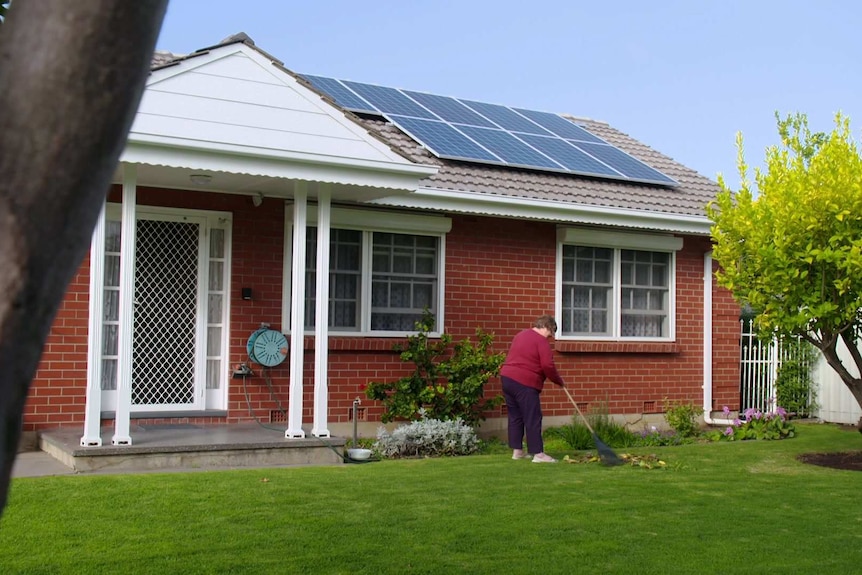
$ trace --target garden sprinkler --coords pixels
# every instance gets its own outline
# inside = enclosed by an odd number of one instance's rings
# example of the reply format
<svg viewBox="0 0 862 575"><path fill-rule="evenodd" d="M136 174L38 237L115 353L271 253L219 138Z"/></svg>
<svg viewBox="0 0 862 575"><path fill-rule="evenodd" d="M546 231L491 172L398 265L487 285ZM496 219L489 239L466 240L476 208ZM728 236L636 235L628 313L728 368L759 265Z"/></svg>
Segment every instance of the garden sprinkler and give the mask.
<svg viewBox="0 0 862 575"><path fill-rule="evenodd" d="M564 391L575 408L577 412L592 435L592 438L596 446L601 461L604 465L611 466L623 464L624 462L609 446L602 442L580 410L577 404L566 387L562 387Z"/></svg>

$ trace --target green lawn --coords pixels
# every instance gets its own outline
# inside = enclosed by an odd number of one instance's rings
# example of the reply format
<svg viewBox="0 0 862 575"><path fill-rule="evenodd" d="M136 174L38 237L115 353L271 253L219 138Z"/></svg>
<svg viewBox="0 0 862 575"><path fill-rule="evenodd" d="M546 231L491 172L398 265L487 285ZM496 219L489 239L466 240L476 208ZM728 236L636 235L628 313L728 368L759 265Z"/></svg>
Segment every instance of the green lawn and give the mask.
<svg viewBox="0 0 862 575"><path fill-rule="evenodd" d="M44 574L345 573L399 574L428 573L546 574L559 573L705 574L772 573L856 573L862 571L862 474L799 464L794 457L802 452L862 450L862 435L830 425L798 424L798 437L785 441L694 444L630 452L657 454L668 463L667 469L606 468L596 464L539 464L510 460L508 451L460 458L389 461L332 467L213 472L25 478L13 480L9 505L0 521L0 573Z"/></svg>

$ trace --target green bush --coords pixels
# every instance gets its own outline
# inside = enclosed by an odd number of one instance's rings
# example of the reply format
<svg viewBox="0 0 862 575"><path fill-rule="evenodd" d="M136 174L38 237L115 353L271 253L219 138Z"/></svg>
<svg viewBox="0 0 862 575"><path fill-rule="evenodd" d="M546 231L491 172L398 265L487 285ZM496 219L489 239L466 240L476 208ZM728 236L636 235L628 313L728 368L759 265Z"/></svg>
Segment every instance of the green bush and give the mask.
<svg viewBox="0 0 862 575"><path fill-rule="evenodd" d="M699 430L697 419L703 411L690 402L674 401L665 398L664 402L665 410L665 418L669 426L679 434L682 438L693 437L698 434Z"/></svg>
<svg viewBox="0 0 862 575"><path fill-rule="evenodd" d="M500 405L504 398L500 395L485 399L484 387L490 378L498 375L505 357L505 353L493 353L490 349L493 342L493 334L485 333L480 328L476 330L476 342L466 339L453 345L451 336L443 333L437 341L429 339L428 333L433 330L435 321L432 313L426 309L422 319L416 323L417 333L408 337L406 345L396 344L392 349L400 354L400 360L415 364L412 374L393 382L369 382L364 390L367 398L382 402L384 409L381 419L384 423L399 419L418 420L422 409L430 419L449 420L460 419L469 425L476 426L484 417L485 412Z"/></svg>
<svg viewBox="0 0 862 575"><path fill-rule="evenodd" d="M811 374L812 369L817 358L816 348L810 343L802 340L782 343L783 356L778 369L775 383L777 404L783 407L790 416L805 417L810 415L817 407Z"/></svg>

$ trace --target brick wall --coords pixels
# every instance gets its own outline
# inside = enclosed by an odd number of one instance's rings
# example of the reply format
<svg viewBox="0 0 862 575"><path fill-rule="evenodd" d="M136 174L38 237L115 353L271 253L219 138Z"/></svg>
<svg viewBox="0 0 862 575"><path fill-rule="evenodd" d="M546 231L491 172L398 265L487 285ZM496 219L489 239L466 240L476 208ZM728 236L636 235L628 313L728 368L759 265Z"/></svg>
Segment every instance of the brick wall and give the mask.
<svg viewBox="0 0 862 575"><path fill-rule="evenodd" d="M539 315L554 312L556 226L547 223L454 215L452 231L446 236L445 328L456 340L473 336L477 327L495 334L494 350L505 351L511 338ZM606 402L610 413L636 414L661 411L664 398L702 402L703 253L709 249L709 239L686 237L684 247L677 255L677 340L669 344L555 342L557 366L580 404ZM230 307L229 370L247 359L246 344L249 335L264 322L283 332L289 328L281 325L284 219L283 202L269 198L256 209L248 197L146 189L138 189L138 203L145 204L232 212L234 216ZM55 322L26 407L25 430L82 424L85 404L89 265L84 262L70 289ZM353 399L362 396L368 421L379 420L381 408L364 399L360 389L363 384L400 378L411 371L390 348L398 339L332 337L329 343L329 422L349 423ZM245 381L229 378L228 418L193 418L180 420L201 423L254 421L255 417L265 422L287 405L289 385L288 361L263 373L254 365L257 375ZM738 308L725 290L713 288L714 396L716 406L738 406ZM306 338L303 421L310 424L313 410L313 338ZM542 401L546 416L570 415L573 409L564 394L550 386ZM241 300L240 289L249 286L255 295L251 301ZM499 380L491 381L488 393L500 393ZM111 201L119 201L118 189Z"/></svg>

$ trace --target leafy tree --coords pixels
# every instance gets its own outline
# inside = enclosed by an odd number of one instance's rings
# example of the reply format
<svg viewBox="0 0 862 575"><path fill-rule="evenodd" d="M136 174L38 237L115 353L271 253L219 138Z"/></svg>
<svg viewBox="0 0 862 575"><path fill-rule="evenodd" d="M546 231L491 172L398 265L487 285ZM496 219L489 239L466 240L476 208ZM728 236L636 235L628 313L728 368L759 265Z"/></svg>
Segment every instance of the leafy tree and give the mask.
<svg viewBox="0 0 862 575"><path fill-rule="evenodd" d="M776 117L781 145L767 148L765 170L755 169L756 195L752 190L744 157L742 135L737 136L738 159L741 187L734 193L719 176L720 194L706 209L713 222L714 257L721 267L717 275L719 284L730 290L739 303L750 305L757 314L755 323L762 335L799 336L816 346L862 407L862 378L853 374L862 371L862 354L857 346L862 328L862 161L859 148L851 136L849 119L840 113L835 116L835 127L831 133L812 133L804 114ZM845 344L857 369L843 363L836 350L839 340Z"/></svg>

